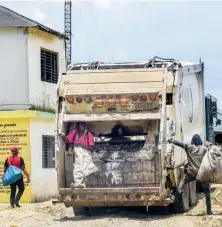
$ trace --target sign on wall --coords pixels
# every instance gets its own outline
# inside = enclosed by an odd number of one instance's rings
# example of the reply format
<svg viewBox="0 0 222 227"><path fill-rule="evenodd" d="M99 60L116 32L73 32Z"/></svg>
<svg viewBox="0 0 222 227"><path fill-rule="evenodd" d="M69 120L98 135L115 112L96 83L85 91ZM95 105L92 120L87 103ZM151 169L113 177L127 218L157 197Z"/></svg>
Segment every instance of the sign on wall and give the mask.
<svg viewBox="0 0 222 227"><path fill-rule="evenodd" d="M30 121L31 120L22 118L20 119L8 118L6 119L0 119L0 203L9 202L10 192L10 187L7 187L3 186L2 181L2 177L4 173L4 165L6 158L10 156L11 154L11 150L10 152L11 147L17 147L19 148L20 156L24 159L26 166L26 168L30 174ZM25 175L24 177L25 187L25 191L22 198L20 202L23 203L31 202L31 185L27 183L27 179Z"/></svg>

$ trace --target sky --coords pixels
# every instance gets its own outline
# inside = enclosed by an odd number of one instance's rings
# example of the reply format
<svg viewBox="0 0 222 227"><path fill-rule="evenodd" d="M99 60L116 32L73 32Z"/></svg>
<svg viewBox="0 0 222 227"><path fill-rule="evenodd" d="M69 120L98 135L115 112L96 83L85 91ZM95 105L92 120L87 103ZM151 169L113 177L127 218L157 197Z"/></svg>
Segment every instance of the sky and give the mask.
<svg viewBox="0 0 222 227"><path fill-rule="evenodd" d="M167 58L172 58L183 61L192 61L199 62L200 57L205 64L205 91L217 97L220 109L222 109L222 1L147 1L96 0L87 1L79 0L74 0L72 3L72 62L103 61L109 62L118 61L142 61L147 60L156 56ZM17 0L11 1L0 1L0 4L18 12L56 30L64 32L64 0L19 1Z"/></svg>

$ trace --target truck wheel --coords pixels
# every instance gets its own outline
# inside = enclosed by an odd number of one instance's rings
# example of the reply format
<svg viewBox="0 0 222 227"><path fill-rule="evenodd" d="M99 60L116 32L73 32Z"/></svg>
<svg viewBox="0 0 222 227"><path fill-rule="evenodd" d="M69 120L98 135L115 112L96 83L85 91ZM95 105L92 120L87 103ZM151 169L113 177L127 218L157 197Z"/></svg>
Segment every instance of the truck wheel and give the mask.
<svg viewBox="0 0 222 227"><path fill-rule="evenodd" d="M190 198L189 193L190 195L189 190L189 184L186 184L184 187L184 191L182 195L178 201L176 201L172 204L173 208L173 212L177 214L182 213L183 213L189 210L189 206Z"/></svg>
<svg viewBox="0 0 222 227"><path fill-rule="evenodd" d="M170 207L168 206L153 206L152 208L152 206L148 208L148 213L150 214L157 215L155 214L162 215L169 215L170 213Z"/></svg>
<svg viewBox="0 0 222 227"><path fill-rule="evenodd" d="M192 207L196 205L197 199L196 181L193 181L189 183L189 197L190 207Z"/></svg>
<svg viewBox="0 0 222 227"><path fill-rule="evenodd" d="M73 207L73 211L75 216L97 216L106 215L107 213L107 208L103 207Z"/></svg>
<svg viewBox="0 0 222 227"><path fill-rule="evenodd" d="M88 210L88 216L100 216L108 214L107 213L107 208L103 207L89 207Z"/></svg>
<svg viewBox="0 0 222 227"><path fill-rule="evenodd" d="M89 208L87 207L73 207L73 211L75 216L77 217L78 216L90 216Z"/></svg>

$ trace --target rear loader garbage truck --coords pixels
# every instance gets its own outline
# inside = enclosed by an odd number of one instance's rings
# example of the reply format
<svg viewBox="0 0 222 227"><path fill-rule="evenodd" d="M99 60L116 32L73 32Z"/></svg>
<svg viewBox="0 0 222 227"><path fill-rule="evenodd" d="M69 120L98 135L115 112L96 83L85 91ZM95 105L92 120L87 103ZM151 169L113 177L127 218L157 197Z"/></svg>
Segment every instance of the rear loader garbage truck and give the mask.
<svg viewBox="0 0 222 227"><path fill-rule="evenodd" d="M173 59L164 59L156 57L149 61L140 62L107 63L97 62L71 65L66 73L61 76L58 87L58 103L56 149L58 188L61 202L67 207L72 207L76 215L96 207L142 206L147 208L151 206L167 206L174 207L176 212L184 212L196 203L196 182L191 182L185 186L183 195L179 201L174 202L170 199L184 173L184 166L187 160L186 154L184 150L167 142L170 138L185 142L190 142L193 135L197 133L205 140L204 69L204 63L181 62ZM85 122L89 131L94 135L94 140L97 152L92 152L92 158L99 171L95 174L87 177L85 188L73 188L69 186L73 181L73 169L75 161L75 156L66 143L59 135L69 133L77 122ZM115 130L118 126L122 130L120 135Z"/></svg>

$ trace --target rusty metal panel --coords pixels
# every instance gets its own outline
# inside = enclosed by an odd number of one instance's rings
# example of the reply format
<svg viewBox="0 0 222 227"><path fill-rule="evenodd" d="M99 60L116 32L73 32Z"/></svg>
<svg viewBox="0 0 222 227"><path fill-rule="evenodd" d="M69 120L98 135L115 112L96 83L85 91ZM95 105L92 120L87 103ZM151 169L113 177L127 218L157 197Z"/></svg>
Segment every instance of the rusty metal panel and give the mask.
<svg viewBox="0 0 222 227"><path fill-rule="evenodd" d="M112 145L110 148L107 143L103 144L99 153L93 153L92 157L94 162L100 171L95 175L90 176L86 178L86 184L87 188L101 188L132 187L137 186L135 187L159 186L160 182L161 173L160 166L160 154L155 152L154 145L148 145L144 146L144 141L138 141L131 144ZM67 151L65 154L65 164L66 186L67 188L73 181L73 166L74 158L72 154L71 157ZM139 150L133 151L136 145ZM103 148L106 151L102 151ZM130 148L132 149L130 152Z"/></svg>
<svg viewBox="0 0 222 227"><path fill-rule="evenodd" d="M149 206L168 205L172 202L168 199L164 199L160 197L159 187L128 187L126 188L105 188L101 189L99 188L87 189L89 188L81 189L69 189L65 188L59 189L59 192L62 197L61 201L63 201L67 207L74 206Z"/></svg>
<svg viewBox="0 0 222 227"><path fill-rule="evenodd" d="M114 194L123 194L132 193L153 194L159 194L159 187L142 187L144 188L136 187L131 187L129 188L104 188L106 189L98 188L60 188L59 191L60 192L65 195L75 194L75 193L79 195L80 194L95 194L95 195L99 194L103 194L107 195L111 193Z"/></svg>
<svg viewBox="0 0 222 227"><path fill-rule="evenodd" d="M157 120L161 119L162 116L160 112L142 112L138 113L106 113L88 114L64 114L63 122L83 121L87 122L100 121L111 121L118 120L116 121L131 120L148 120L146 119L153 120Z"/></svg>
<svg viewBox="0 0 222 227"><path fill-rule="evenodd" d="M158 82L160 83L162 82L165 75L166 71L162 69L154 70L149 70L145 69L147 70L123 70L125 71L117 70L112 71L108 70L103 72L102 71L84 72L81 71L72 73L69 72L66 76L62 77L61 82L59 88L59 96L63 96L65 87L69 84L75 87L79 83L83 88L85 84L86 85L88 86L92 83L95 87L95 84L98 84L98 86L102 85L109 86L109 84L117 82L123 84L128 83L129 87L131 83L139 83L141 84L149 82L152 83Z"/></svg>
<svg viewBox="0 0 222 227"><path fill-rule="evenodd" d="M97 175L92 175L94 176L87 177L87 188L93 188L98 187L96 188L124 187L141 186L139 187L151 186L155 186L159 185L160 181L160 176L159 165L155 165L160 162L159 156L154 156L153 160L137 160L137 158L133 161L118 161L102 162L94 157L94 161L100 171ZM123 157L126 158L128 154L126 153L122 153Z"/></svg>
<svg viewBox="0 0 222 227"><path fill-rule="evenodd" d="M57 150L56 155L56 165L57 177L57 181L58 187L65 187L66 183L65 179L66 177L64 164L65 162L65 157L64 152L58 152Z"/></svg>
<svg viewBox="0 0 222 227"><path fill-rule="evenodd" d="M65 152L65 177L66 187L69 187L70 184L74 182L73 177L73 170L74 156L71 152L71 155L69 152Z"/></svg>
<svg viewBox="0 0 222 227"><path fill-rule="evenodd" d="M143 82L141 83L134 81L134 83L128 83L126 86L126 83L121 83L117 81L117 82L113 83L99 84L77 84L69 85L71 84L66 85L65 90L66 88L66 92L64 95L88 95L109 94L129 94L133 92L134 93L139 93L139 94L148 92L151 93L161 92L163 88L163 82Z"/></svg>
<svg viewBox="0 0 222 227"><path fill-rule="evenodd" d="M84 91L83 95L73 95L76 93L72 92L68 95L68 93L65 98L65 112L66 114L97 113L129 113L137 111L158 112L160 111L162 104L162 88L157 92L148 92L148 87L151 85L147 85L146 92L142 93L143 92L136 93L135 88L130 89L131 92L128 94L123 93L118 95L117 97L110 93L103 95L101 93L94 95L90 92L88 96ZM127 103L123 106L121 104L121 100L125 100L123 101ZM132 98L135 93L136 95L136 101ZM142 94L145 98L145 100L140 99ZM82 98L83 101L80 102L79 103L78 98ZM125 83L123 87L126 87ZM84 101L86 98L88 101ZM150 99L154 98L155 100ZM113 87L117 87L116 85ZM89 92L89 88L88 89Z"/></svg>

